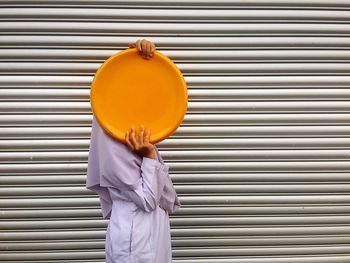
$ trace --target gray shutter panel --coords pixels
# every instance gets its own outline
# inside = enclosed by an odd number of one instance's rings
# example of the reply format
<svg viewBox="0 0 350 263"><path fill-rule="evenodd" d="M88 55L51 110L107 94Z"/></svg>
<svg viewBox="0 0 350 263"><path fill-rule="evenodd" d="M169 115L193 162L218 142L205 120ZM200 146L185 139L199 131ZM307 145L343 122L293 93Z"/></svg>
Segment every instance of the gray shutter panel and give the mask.
<svg viewBox="0 0 350 263"><path fill-rule="evenodd" d="M350 3L346 0L304 0L284 1L280 0L156 1L135 0L129 1L54 0L46 1L14 0L1 2L0 73L0 262L20 263L29 262L104 262L104 238L107 222L102 220L97 196L85 189L85 181L92 114L89 103L89 90L94 73L109 56L127 47L129 41L144 38L154 41L160 51L171 58L183 72L189 89L189 108L184 121L175 134L157 145L168 166L183 206L171 219L174 263L350 263L350 144L349 61Z"/></svg>

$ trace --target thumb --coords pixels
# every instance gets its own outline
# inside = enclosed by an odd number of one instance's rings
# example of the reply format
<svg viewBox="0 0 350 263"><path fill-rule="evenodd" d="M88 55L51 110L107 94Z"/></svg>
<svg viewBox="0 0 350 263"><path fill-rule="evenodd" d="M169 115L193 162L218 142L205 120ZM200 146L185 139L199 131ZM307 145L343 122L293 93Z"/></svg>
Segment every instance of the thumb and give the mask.
<svg viewBox="0 0 350 263"><path fill-rule="evenodd" d="M127 47L132 48L136 47L135 46L135 44L131 42L129 42L129 46Z"/></svg>

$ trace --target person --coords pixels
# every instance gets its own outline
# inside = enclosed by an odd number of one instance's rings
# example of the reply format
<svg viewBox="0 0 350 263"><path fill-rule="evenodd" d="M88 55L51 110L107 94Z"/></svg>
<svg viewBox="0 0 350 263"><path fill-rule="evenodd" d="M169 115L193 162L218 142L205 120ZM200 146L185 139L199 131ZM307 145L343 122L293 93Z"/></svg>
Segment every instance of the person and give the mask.
<svg viewBox="0 0 350 263"><path fill-rule="evenodd" d="M109 220L106 233L105 248L106 263L167 263L172 261L170 226L169 221L169 214L174 213L181 205L168 172L169 168L164 162L155 144L150 143L150 131L142 125L137 134L136 127L132 127L125 134L125 143L120 142L107 134L101 127L93 115L88 161L86 188L98 193L103 217ZM131 43L128 48L136 48L141 56L146 59L152 58L156 46L149 40L138 40L135 44Z"/></svg>

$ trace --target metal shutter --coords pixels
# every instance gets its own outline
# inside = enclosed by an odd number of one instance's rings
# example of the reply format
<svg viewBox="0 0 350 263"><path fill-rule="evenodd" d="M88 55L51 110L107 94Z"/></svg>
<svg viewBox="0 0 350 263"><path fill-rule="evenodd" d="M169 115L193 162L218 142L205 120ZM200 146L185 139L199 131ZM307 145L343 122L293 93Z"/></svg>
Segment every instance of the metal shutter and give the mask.
<svg viewBox="0 0 350 263"><path fill-rule="evenodd" d="M174 60L184 74L189 87L189 110L182 125L173 136L158 145L167 164L183 205L182 209L171 217L174 263L350 263L350 138L349 87L350 1L344 0L233 0L229 1L183 0L172 1L142 0L124 1L2 0L1 4L0 137L0 210L0 262L104 262L104 237L107 222L101 219L98 198L84 187L92 116L88 99L90 84L97 69L109 56L127 47L129 41L146 38L155 42L159 50Z"/></svg>

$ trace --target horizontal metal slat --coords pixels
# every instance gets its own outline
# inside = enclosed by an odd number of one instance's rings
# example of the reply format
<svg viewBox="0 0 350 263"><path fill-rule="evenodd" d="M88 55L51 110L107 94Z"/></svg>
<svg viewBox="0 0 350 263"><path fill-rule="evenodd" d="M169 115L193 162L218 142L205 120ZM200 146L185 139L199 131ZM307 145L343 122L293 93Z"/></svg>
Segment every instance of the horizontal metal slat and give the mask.
<svg viewBox="0 0 350 263"><path fill-rule="evenodd" d="M349 246L339 246L323 246L297 247L299 246L291 247L283 247L263 248L259 247L238 248L234 247L230 248L200 248L178 249L174 249L174 256L183 257L204 257L215 256L220 255L220 257L231 256L260 256L260 257L273 255L278 256L282 256L286 255L290 256L299 255L310 255L339 254L345 254L349 250Z"/></svg>
<svg viewBox="0 0 350 263"><path fill-rule="evenodd" d="M177 63L178 67L185 76L188 75L199 74L204 76L221 74L219 75L249 75L253 76L264 75L311 75L322 75L326 74L331 75L339 75L349 73L349 67L348 63L326 63L328 62L316 63L307 62L301 63L283 63L279 62L271 63L252 63L199 63ZM27 70L27 66L23 62L22 70ZM9 63L5 63L6 66ZM280 90L275 92L281 92Z"/></svg>
<svg viewBox="0 0 350 263"><path fill-rule="evenodd" d="M281 182L324 182L349 181L349 174L346 172L340 172L336 173L332 172L319 172L315 173L309 172L306 173L289 171L282 173L263 172L249 173L241 173L234 171L229 172L231 173L220 173L216 172L212 173L202 173L198 174L182 173L171 173L172 180L177 183L204 183L208 182L212 184L216 182L270 182L274 183ZM17 177L22 179L24 177Z"/></svg>
<svg viewBox="0 0 350 263"><path fill-rule="evenodd" d="M189 102L187 112L190 113L224 113L222 114L230 113L234 114L235 113L250 112L257 113L280 112L278 113L295 112L303 112L306 114L310 112L348 112L350 109L350 100L348 101L338 101L334 102L326 101L319 101L315 102L311 101L295 101L291 102L289 101L277 102L273 101L263 102L256 101L238 102L227 102L223 101L217 102L213 101L209 102ZM19 109L22 106L21 103L17 103ZM0 111L4 109L0 106ZM9 107L11 111L13 107ZM53 108L56 105L52 105Z"/></svg>
<svg viewBox="0 0 350 263"><path fill-rule="evenodd" d="M33 198L43 196L41 197L48 196L60 196L65 197L65 195L70 196L76 195L81 196L92 196L93 192L85 188L85 184L84 186L73 186L51 187L39 187L35 186L25 187L12 187L0 188L0 196L9 198L14 197L29 196L33 196Z"/></svg>
<svg viewBox="0 0 350 263"><path fill-rule="evenodd" d="M47 230L55 231L60 229L64 230L68 229L77 230L75 231L84 230L106 228L108 223L107 221L98 220L86 218L82 220L53 220L47 221L49 220L31 221L32 220L21 221L21 220L9 222L0 222L0 226L3 231L12 232L15 228L16 231L21 230L25 231L28 230L32 230L36 229L39 231L49 229Z"/></svg>
<svg viewBox="0 0 350 263"><path fill-rule="evenodd" d="M171 225L174 227L187 227L191 226L196 227L208 226L215 227L219 225L220 227L231 226L247 226L251 227L253 225L264 225L268 226L272 225L276 226L281 225L289 225L293 226L298 225L310 225L315 226L319 225L336 224L341 224L345 225L349 223L350 216L318 216L314 215L309 217L301 216L297 217L293 216L284 217L279 217L275 216L271 217L263 217L259 216L255 217L242 217L238 216L228 217L206 217L204 216L200 218L171 218Z"/></svg>
<svg viewBox="0 0 350 263"><path fill-rule="evenodd" d="M251 124L258 125L267 125L278 124L289 124L298 125L303 124L309 125L310 123L315 124L348 124L350 119L350 114L345 113L341 114L336 113L332 114L325 113L321 114L315 113L297 113L269 114L265 113L257 114L239 114L241 113L233 114L199 114L186 114L183 121L183 125L233 125L231 124L247 125ZM0 125L2 120L0 119Z"/></svg>
<svg viewBox="0 0 350 263"><path fill-rule="evenodd" d="M325 147L329 148L336 147L334 148L343 147L341 148L349 147L350 143L350 138L173 138L175 139L170 138L159 143L157 147L161 150L182 150L186 151L192 149L222 149L237 148L246 149L263 148L276 149L285 147L289 149L289 150L301 148L321 148Z"/></svg>
<svg viewBox="0 0 350 263"><path fill-rule="evenodd" d="M325 194L334 194L332 193L342 194L350 192L350 177L349 179L349 183L335 184L328 183L326 184L304 184L280 184L266 185L258 184L239 184L231 185L227 184L223 185L219 184L213 185L195 184L197 185L180 185L176 186L176 189L179 194L187 194L191 195L193 194L210 195L214 193L221 194L230 194L234 195L241 194L256 194L258 195L266 193L267 194L274 193L294 195L315 195L316 193ZM0 187L0 196L8 197L35 196L33 197L46 196L56 196L56 195L64 197L66 195L92 195L93 193L85 188L85 183L84 186L45 186L27 185L23 187L17 186L12 186Z"/></svg>
<svg viewBox="0 0 350 263"><path fill-rule="evenodd" d="M92 230L86 231L76 230L72 230L66 231L58 230L56 231L33 231L11 232L6 232L6 235L0 235L0 241L19 241L21 242L26 241L30 241L32 240L36 242L43 240L55 240L59 241L63 240L76 241L90 241L96 239L105 240L106 230Z"/></svg>
<svg viewBox="0 0 350 263"><path fill-rule="evenodd" d="M271 206L265 205L261 206L257 205L256 206L252 205L245 206L240 204L230 205L224 206L211 205L205 206L184 206L176 212L177 213L171 216L176 217L191 215L199 216L198 215L208 216L209 215L232 215L237 216L241 215L256 216L263 216L268 215L275 216L279 215L288 216L300 215L307 214L305 215L320 214L324 215L328 214L335 215L340 214L347 215L348 210L350 206L346 205L307 205L297 206L288 204L282 205L277 205ZM7 214L11 212L5 211L4 214Z"/></svg>
<svg viewBox="0 0 350 263"><path fill-rule="evenodd" d="M240 89L236 88L232 89L221 89L217 88L209 89L192 89L192 88L188 90L189 99L192 101L223 101L228 100L232 101L249 100L256 100L254 101L264 100L268 101L281 100L287 101L292 100L296 100L300 101L305 100L331 100L335 99L340 100L350 97L350 93L349 89L338 89L334 88L330 89L310 89L306 88L302 89L252 89L254 88ZM5 93L6 91L2 93L1 94Z"/></svg>
<svg viewBox="0 0 350 263"><path fill-rule="evenodd" d="M172 59L175 63L194 62L199 61L204 62L226 61L238 62L251 61L267 62L272 60L275 62L314 62L325 62L329 63L333 61L346 62L350 59L350 51L346 50L306 50L278 50L274 49L270 50L202 50L195 49L191 50L164 50L158 47L158 51ZM39 62L43 62L59 60L61 62L94 62L99 61L101 65L107 58L117 53L122 50L112 49L62 49L45 48L37 49L24 48L18 49L9 48L0 50L0 56L2 61L9 61L14 62L16 59L22 62L26 60L34 60ZM37 78L40 76L24 76L26 77ZM0 33L1 27L5 22L0 23ZM85 76L73 76L76 78ZM1 76L1 79L6 76ZM204 78L208 78L206 75ZM310 75L308 78L312 78ZM69 76L64 77L69 78Z"/></svg>
<svg viewBox="0 0 350 263"><path fill-rule="evenodd" d="M23 219L28 220L35 219L56 218L62 218L67 219L67 217L71 219L82 218L98 218L96 217L102 218L101 209L99 208L91 208L86 207L82 208L77 208L71 209L67 208L63 209L51 209L43 210L45 209L38 210L40 209L35 209L23 210L25 209L17 210L11 210L13 209L8 210L2 209L2 212L0 216L0 219Z"/></svg>
<svg viewBox="0 0 350 263"><path fill-rule="evenodd" d="M161 49L193 49L193 47L204 47L217 50L223 47L232 49L239 48L249 49L258 47L261 49L275 47L279 49L296 49L321 47L325 48L334 49L341 47L348 47L350 43L349 37L323 35L293 37L287 35L273 36L261 36L257 37L243 36L237 37L229 35L225 36L216 35L203 37L194 35L175 38L171 36L153 35L148 35L147 39L156 43L157 47ZM41 47L58 46L62 48L89 47L108 49L125 49L130 41L135 41L138 36L109 35L111 36L89 35L52 35L48 37L44 35L7 35L3 34L0 41L1 46L5 48L12 48L15 46L26 46ZM90 66L85 64L84 68Z"/></svg>
<svg viewBox="0 0 350 263"><path fill-rule="evenodd" d="M215 238L207 239L203 238L197 239L176 239L172 241L173 247L178 247L211 246L217 247L218 246L227 246L270 245L289 245L293 244L298 245L307 244L312 245L321 244L346 244L350 239L350 237L340 237L336 238L331 236L325 237L314 237L282 238L256 238L252 239L248 238L231 238L223 239ZM8 251L27 250L48 250L73 249L96 248L104 248L104 241L67 241L63 242L58 242L52 243L48 241L46 242L33 242L27 243L21 242L0 244L0 249Z"/></svg>
<svg viewBox="0 0 350 263"><path fill-rule="evenodd" d="M181 202L185 205L202 205L223 204L227 205L248 204L286 204L284 205L291 204L343 204L349 202L350 196L345 194L346 195L298 195L294 196L286 195L265 195L257 196L259 195L249 196L240 195L234 196L181 196Z"/></svg>
<svg viewBox="0 0 350 263"><path fill-rule="evenodd" d="M211 126L222 125L226 126L231 125L259 125L263 126L274 125L310 125L310 123L314 125L326 124L329 125L334 124L347 125L350 120L350 114L346 113L334 113L330 114L326 113L310 113L306 114L300 113L269 114L265 113L257 114L244 114L238 113L236 114L186 114L181 125L185 126L192 125L204 125ZM18 114L8 114L6 115L0 115L0 126L30 126L63 126L67 127L72 126L77 127L75 126L91 125L92 117L90 114L67 114L63 115L55 114L22 115Z"/></svg>
<svg viewBox="0 0 350 263"><path fill-rule="evenodd" d="M295 255L336 254L343 254L350 247L344 246L336 246L332 247L328 246L305 247L285 248L257 248L253 249L249 248L211 248L213 249L205 248L191 248L188 250L174 249L173 254L176 256L193 257L197 257L221 255L221 257L231 255L256 256L277 255L275 256L291 255ZM54 252L45 252L37 253L33 252L31 253L25 252L17 254L13 253L5 253L0 256L0 260L2 259L9 260L10 258L13 260L24 260L29 258L33 260L50 259L56 259L63 256L66 258L71 258L75 259L82 258L96 258L105 252L88 252L86 255L82 256L84 252L80 251L56 251ZM320 250L320 247L322 252L315 252Z"/></svg>
<svg viewBox="0 0 350 263"><path fill-rule="evenodd" d="M180 199L184 207L191 206L199 206L222 205L226 206L235 205L266 205L270 204L277 205L298 205L302 204L307 205L313 204L322 205L326 204L329 205L347 205L350 201L350 196L345 194L324 194L320 195L241 195L213 196L206 195L200 196L188 196L180 195ZM99 199L95 197L90 196L78 197L73 196L69 197L58 197L41 199L39 198L34 198L30 199L26 198L2 199L0 205L3 208L28 208L45 207L60 208L84 207L97 208L99 205Z"/></svg>
<svg viewBox="0 0 350 263"><path fill-rule="evenodd" d="M173 218L170 220L171 226L177 228L182 227L214 227L218 226L223 227L232 226L239 227L249 226L249 227L262 225L267 226L280 226L287 225L295 226L300 225L321 226L326 226L334 224L345 225L349 223L350 216L318 216L314 215L309 217L303 216L296 217L291 216L287 217L241 217L237 216L229 217L212 217L190 218ZM45 229L51 230L62 229L62 230L69 229L80 230L85 229L91 229L106 228L108 222L94 219L86 219L67 220L49 220L32 221L28 220L26 221L14 220L10 222L0 222L0 226L3 231L12 231L16 228L16 231L25 230L32 230L36 229L39 231Z"/></svg>
<svg viewBox="0 0 350 263"><path fill-rule="evenodd" d="M305 184L305 182L302 184L287 184L261 185L263 184L256 185L252 184L246 185L241 184L229 185L228 184L224 185L216 184L218 185L180 185L176 186L177 192L181 194L208 194L215 193L222 194L226 193L228 194L247 193L251 194L270 193L281 193L285 194L289 193L290 195L299 194L311 195L317 193L338 193L336 194L349 193L350 191L350 177L349 179L349 184L329 184L331 183L323 184ZM2 192L1 188L0 192Z"/></svg>
<svg viewBox="0 0 350 263"><path fill-rule="evenodd" d="M98 198L89 196L91 197L80 197L50 198L52 199L47 198L43 199L44 198L34 198L30 199L26 198L17 198L11 199L7 198L5 199L1 199L0 206L2 208L13 208L11 209L19 208L23 209L30 208L48 208L52 209L52 208L56 209L65 208L63 209L76 208L80 209L85 208L93 208L97 209L100 204Z"/></svg>
<svg viewBox="0 0 350 263"><path fill-rule="evenodd" d="M308 87L327 88L328 90L332 88L341 87L348 88L350 81L350 77L346 76L217 76L213 77L207 76L184 76L185 80L189 88L196 88L196 86L202 88L210 87L211 88L225 87L231 89L234 87L241 89L243 85L246 88L256 88L260 87L267 88L281 88L281 86L285 87L300 88L304 89ZM10 88L11 87L20 87L28 89L35 88L43 88L47 89L56 88L80 88L84 87L89 89L94 76L21 76L12 76L0 75L0 87Z"/></svg>
<svg viewBox="0 0 350 263"><path fill-rule="evenodd" d="M268 172L258 173L239 173L235 172L225 173L203 173L199 174L177 173L176 174L170 173L173 182L180 184L202 184L225 183L254 182L265 183L271 183L276 184L280 182L287 183L301 182L306 183L316 183L314 182L322 183L349 182L349 176L347 172L340 172L336 173L332 172L304 173L290 172L291 171L283 173L274 173ZM46 185L65 185L72 184L70 185L84 184L86 181L86 173L82 172L81 174L68 174L64 175L60 174L40 174L10 175L2 175L0 178L0 185L27 185L36 184L37 186Z"/></svg>
<svg viewBox="0 0 350 263"><path fill-rule="evenodd" d="M294 160L292 159L307 160L323 159L330 160L334 159L341 160L347 160L350 154L350 150L333 150L329 149L315 150L295 150L291 149L285 150L247 150L239 150L235 151L222 149L218 151L214 150L197 151L186 150L188 151L168 151L166 150L162 151L162 156L164 156L164 159L168 161L185 161L189 160L197 161L202 160L206 161L215 160L217 161L222 160L227 160L231 161L238 160L262 160L266 159L275 160ZM29 153L19 153L24 155L23 158L28 158ZM0 152L0 162L3 158Z"/></svg>
<svg viewBox="0 0 350 263"><path fill-rule="evenodd" d="M274 63L203 63L199 64L183 63L177 63L176 65L180 70L184 76L192 76L196 75L203 76L209 75L214 76L220 75L224 76L229 75L235 75L239 76L244 75L256 76L263 75L270 75L268 76L281 75L285 76L292 75L311 75L315 76L320 75L347 75L350 69L349 64L344 62L338 63L330 63L326 62L314 63L310 62L298 63L293 63L278 62ZM82 63L71 61L67 61L58 63L42 62L38 61L34 62L19 62L5 61L0 64L1 75L6 75L63 75L94 75L102 63L88 62ZM8 90L9 94L4 93L7 97L18 90ZM72 98L67 94L63 94L68 99L73 100L75 93ZM334 97L338 93L328 93ZM45 95L39 93L39 98ZM42 90L44 93L49 91Z"/></svg>
<svg viewBox="0 0 350 263"><path fill-rule="evenodd" d="M69 151L71 152L0 152L0 163L5 163L28 162L32 163L39 162L53 162L57 163L62 162L78 162L87 161L88 156L88 152L74 151L75 152Z"/></svg>
<svg viewBox="0 0 350 263"><path fill-rule="evenodd" d="M324 235L349 234L350 230L350 226L329 226L325 227L311 226L298 227L294 226L290 226L288 227L265 227L257 228L259 227L239 228L224 228L226 227L218 228L193 228L193 226L189 232L186 228L179 229L175 228L171 231L172 236L177 237L189 237L193 238L193 236L199 237L228 236L243 236L247 237L256 236L294 236L292 237L303 235L309 236L310 235Z"/></svg>
<svg viewBox="0 0 350 263"><path fill-rule="evenodd" d="M2 253L0 256L0 261L4 260L4 262L13 262L14 260L25 261L29 260L34 261L40 262L42 260L56 260L64 258L67 260L72 259L92 259L90 258L96 259L103 258L104 256L104 252L102 251L95 251L97 250L92 251L84 250L86 251L81 251L73 252L75 251L49 252L40 252L28 253L24 252L20 253Z"/></svg>
<svg viewBox="0 0 350 263"><path fill-rule="evenodd" d="M272 138L280 140L278 137L286 137L287 142L292 138L301 138L305 142L306 138L313 137L313 142L314 138L332 136L334 140L338 137L349 137L350 131L350 126L346 125L342 125L330 126L332 125L322 126L315 125L309 126L276 126L217 126L209 127L181 126L161 145L167 145L168 142L175 141L172 139L191 138L194 140L199 139L211 138L216 139L222 137L230 137L236 141L235 137L243 137L252 139L256 143L255 137L263 137L269 140ZM0 132L0 148L4 150L17 149L42 149L42 147L51 147L55 144L57 149L62 148L57 144L55 139L60 139L65 148L68 145L72 146L71 142L78 141L77 147L87 148L88 142L85 140L90 138L91 127L1 127ZM15 141L9 139L21 139L21 144ZM28 139L35 140L36 144L30 143L27 139ZM346 146L346 138L344 138L344 146ZM43 139L47 140L44 143Z"/></svg>
<svg viewBox="0 0 350 263"><path fill-rule="evenodd" d="M211 237L215 236L219 238L222 237L234 236L237 238L247 237L245 238L258 237L309 237L314 234L317 237L327 235L349 235L350 231L350 226L290 226L288 227L259 227L239 228L241 227L234 228L230 227L214 228L191 228L191 231L185 228L180 229L172 228L171 233L174 238L180 238L188 237L193 238L194 235L199 238L204 237ZM86 230L82 231L72 230L66 231L59 230L55 231L32 231L8 232L0 237L0 241L13 241L17 240L21 241L28 240L34 240L37 242L40 240L78 240L82 241L86 239L90 240L93 239L104 239L105 235L105 230Z"/></svg>
<svg viewBox="0 0 350 263"><path fill-rule="evenodd" d="M86 139L91 137L91 127L34 127L36 128L30 127L1 127L0 132L0 137L3 141L3 139L32 139L37 140L37 138L46 139L58 139L56 138L64 139L68 139L71 141L79 139ZM3 143L1 146L2 149L6 149L6 146ZM14 145L20 145L14 141L12 141ZM26 141L23 145L24 149L25 147ZM340 130L343 130L344 128L340 127ZM346 126L345 130L347 130ZM4 146L5 148L2 148Z"/></svg>
<svg viewBox="0 0 350 263"><path fill-rule="evenodd" d="M200 238L196 239L192 238L177 238L172 241L173 247L191 247L212 246L216 247L221 246L246 246L248 245L253 246L284 245L297 245L308 244L312 245L333 244L347 244L350 237L346 236L340 236L336 237L328 236L313 236L311 237L290 237L286 238L280 237L266 237L268 238L260 237L251 238L247 237L242 237L214 238Z"/></svg>
<svg viewBox="0 0 350 263"><path fill-rule="evenodd" d="M34 252L36 250L41 251L48 250L52 251L63 250L71 250L94 249L104 249L105 245L105 242L101 240L102 241L67 241L60 242L34 242L36 241L30 242L8 242L5 244L0 244L0 250L9 252L18 251L27 251L29 250Z"/></svg>
<svg viewBox="0 0 350 263"><path fill-rule="evenodd" d="M74 101L89 101L89 96L90 90L86 89L38 89L6 89L2 88L4 89L0 89L0 97L1 95L0 101L13 101L15 100L19 102L26 101L57 101L55 102L63 101L67 102Z"/></svg>
<svg viewBox="0 0 350 263"><path fill-rule="evenodd" d="M291 171L289 170L298 171L350 171L350 163L347 161L329 161L325 162L307 161L287 162L283 161L277 162L272 161L256 162L253 161L249 162L206 162L168 163L170 167L171 171L181 172L185 172L189 171L194 172L214 172L221 171L225 172L236 171L258 171L263 172L276 171L274 172L283 171Z"/></svg>
<svg viewBox="0 0 350 263"><path fill-rule="evenodd" d="M274 216L307 215L346 215L350 208L348 205L318 205L314 206L310 205L296 206L289 205L281 206L245 206L241 205L233 206L191 206L181 207L172 217L176 218L191 215L195 217L215 215L225 216L230 215L238 216L242 215L255 216L264 216L269 215ZM2 219L23 219L28 220L38 218L44 219L61 218L67 219L67 217L71 219L82 218L102 218L101 210L99 207L93 208L85 207L83 208L75 208L71 209L67 208L63 209L58 208L54 209L20 209L16 210L3 208L0 217Z"/></svg>
<svg viewBox="0 0 350 263"><path fill-rule="evenodd" d="M238 160L242 161L249 160L293 160L299 160L303 161L312 160L348 160L350 154L350 150L343 150L339 149L335 150L326 149L314 150L295 150L291 149L287 150L223 150L204 150L200 151L196 150L178 151L162 151L162 158L168 161L188 161L189 159L193 161L234 161ZM69 151L51 151L35 152L31 151L25 152L16 151L10 152L0 152L0 163L23 163L56 162L83 162L88 160L88 149L83 149L87 151L78 151L75 149L69 149L69 145L68 147Z"/></svg>
<svg viewBox="0 0 350 263"><path fill-rule="evenodd" d="M291 101L295 100L300 101L305 101L322 100L327 101L338 100L342 101L345 99L350 97L350 93L349 89L338 89L334 88L330 89L257 89L250 88L244 89L221 89L217 88L210 89L188 88L188 100L192 102L202 101L200 102L209 101L213 102L222 101L246 101L250 100L259 101L269 101L273 102L278 100ZM0 101L11 101L15 100L20 102L29 101L54 101L58 102L62 101L69 102L73 101L80 102L84 101L88 103L90 90L86 88L87 89L28 89L14 88L10 89L2 88L0 91Z"/></svg>
<svg viewBox="0 0 350 263"><path fill-rule="evenodd" d="M80 19L97 20L105 20L114 21L117 19L127 19L128 21L139 20L151 21L160 20L164 21L175 20L182 22L188 20L213 20L217 21L224 20L226 23L228 20L237 21L241 20L250 22L256 20L281 20L286 21L290 20L299 21L309 20L316 21L338 22L342 21L347 22L350 18L350 14L345 10L302 10L298 9L294 10L267 10L263 12L251 8L246 10L242 8L240 10L234 9L219 10L215 9L201 9L200 12L194 12L193 9L156 9L151 6L146 9L129 9L125 7L121 9L115 8L74 8L70 7L52 8L23 8L19 7L15 8L7 8L0 12L0 16L4 19L9 19L18 21L32 19L37 21L43 18L52 20L63 19L69 20L73 18L76 22Z"/></svg>
<svg viewBox="0 0 350 263"><path fill-rule="evenodd" d="M2 22L0 25L0 32L13 33L35 33L40 32L41 34L48 33L82 34L87 33L96 35L109 34L115 34L116 30L120 34L137 34L137 37L142 31L142 35L149 34L175 34L179 36L187 34L213 34L217 35L224 34L241 34L246 35L257 34L261 35L280 34L286 35L305 34L309 36L312 34L347 34L350 30L347 24L328 24L324 23L321 27L318 23L231 23L169 23L165 22L159 23L159 21L146 23L108 22L75 22L73 23L64 21L56 22L47 21L44 23L35 21L25 22L20 22L12 21L10 22Z"/></svg>
<svg viewBox="0 0 350 263"><path fill-rule="evenodd" d="M73 139L71 137L63 139L48 139L40 140L36 139L28 140L25 139L21 140L0 140L0 147L2 151L30 150L32 154L39 156L44 154L39 152L33 152L36 151L42 151L55 150L59 156L63 157L68 154L74 154L76 153L71 153L67 152L67 153L58 152L64 150L76 151L87 150L89 149L90 140L89 138L83 139L78 139L80 138ZM81 153L77 152L77 154L80 158L84 158L86 154ZM92 129L88 128L89 132ZM88 136L90 137L90 132ZM8 154L11 155L11 153Z"/></svg>
<svg viewBox="0 0 350 263"><path fill-rule="evenodd" d="M223 149L221 150L230 149L235 149L248 148L250 151L254 149L262 149L266 148L273 149L279 149L288 148L288 150L292 150L312 148L328 148L329 151L332 148L348 148L350 144L350 138L211 138L213 139L205 138L188 139L180 138L170 138L158 144L158 148L162 151L171 150L183 150L200 149L206 150ZM33 147L32 149L39 149L43 150L52 149L82 149L87 150L89 146L88 139L83 140L35 140L31 143L28 141L18 142L3 140L1 145L8 143L9 146L13 146L15 148L11 148L4 146L3 150L8 150L23 147L27 149L31 149L32 144L37 144L37 147Z"/></svg>
<svg viewBox="0 0 350 263"><path fill-rule="evenodd" d="M266 245L286 245L293 244L297 245L304 244L336 244L340 242L346 244L350 237L338 237L339 239L332 237L320 237L311 237L285 238L256 238L252 239L248 238L239 238L221 239L217 238L207 239L203 238L197 239L177 239L173 241L173 247L198 246L229 246ZM25 250L47 250L72 249L95 248L104 248L104 241L99 241L91 242L93 241L78 242L66 241L64 242L57 242L53 243L47 242L41 242L19 243L21 242L12 243L0 244L0 249L4 248L8 251Z"/></svg>
<svg viewBox="0 0 350 263"><path fill-rule="evenodd" d="M172 163L168 162L167 164L170 168L170 171L174 173L181 173L208 172L212 173L221 172L230 172L234 171L239 172L250 172L254 171L263 172L291 172L289 171L298 172L346 172L350 172L350 165L348 161L335 161L270 161L256 162L252 161L222 162L192 162ZM87 163L45 163L43 164L40 163L36 164L0 164L0 174L10 175L8 174L37 173L76 173L84 173L87 167Z"/></svg>
<svg viewBox="0 0 350 263"><path fill-rule="evenodd" d="M257 238L253 239L245 238L237 239L233 238L229 239L184 239L174 240L172 243L173 247L177 248L195 246L232 246L263 245L281 245L294 244L298 245L305 244L313 245L332 244L337 244L337 240L333 237L321 237L317 238L291 238L288 240L285 238ZM8 251L38 250L43 251L43 250L80 249L99 248L104 249L104 241L90 241L81 242L77 241L73 242L71 241L50 243L49 241L47 242L41 242L19 243L21 242L12 243L0 244L0 249ZM342 241L344 245L349 239L349 237L339 237L338 241Z"/></svg>
<svg viewBox="0 0 350 263"><path fill-rule="evenodd" d="M283 1L277 0L251 0L248 2L245 0L218 0L214 2L209 0L183 0L176 2L169 0L143 0L123 1L106 0L98 2L98 6L102 6L106 5L110 7L122 5L131 6L159 6L164 8L170 6L175 6L179 8L186 7L192 7L200 9L203 6L217 6L215 7L224 6L224 7L231 6L235 6L239 7L244 6L247 8L253 8L262 6L271 8L282 7L286 8L307 7L311 8L320 7L326 7L330 8L341 7L349 7L349 2L346 0L335 0L331 2L324 0L293 0L295 1L287 0ZM62 6L78 5L82 7L87 6L96 6L96 1L92 0L73 0L68 2L63 0L51 0L50 5L45 5L46 1L14 0L9 1L4 0L4 3L9 4L24 4L31 5L39 3L44 6L49 6L64 5Z"/></svg>
<svg viewBox="0 0 350 263"><path fill-rule="evenodd" d="M39 115L0 115L0 126L35 126L39 127L56 126L65 127L69 126L73 127L82 126L87 125L85 126L91 125L92 121L92 115L85 114L77 115L70 115L68 114L64 115L44 114Z"/></svg>
<svg viewBox="0 0 350 263"><path fill-rule="evenodd" d="M202 113L211 114L220 113L224 114L245 113L252 113L256 114L263 113L283 113L304 112L305 114L318 112L333 113L350 112L350 100L348 101L316 101L318 102L310 101L288 101L280 102L275 101L261 102L257 101L237 102L227 102L223 101L219 102L211 101L213 102L188 102L187 114L193 114ZM44 101L28 102L15 101L13 102L0 102L0 113L4 114L21 113L29 114L32 113L60 113L65 114L69 113L73 114L78 113L91 113L91 106L90 102L48 102Z"/></svg>
<svg viewBox="0 0 350 263"><path fill-rule="evenodd" d="M323 87L327 87L327 88L344 85L345 88L349 81L350 83L350 77L344 76L221 76L217 77L203 76L199 77L195 76L184 77L186 81L190 87L201 86L201 87L210 86L219 87L222 85L230 86L230 89L234 89L237 87L245 86L246 88L250 87L267 85L264 88L281 87L281 86L288 87L294 87L292 88L302 87L302 89L312 86ZM248 53L255 57L257 54ZM2 78L0 77L0 83ZM320 54L316 55L319 56Z"/></svg>
<svg viewBox="0 0 350 263"><path fill-rule="evenodd" d="M241 257L237 259L228 258L224 259L218 258L213 259L200 257L196 258L194 257L190 259L176 259L172 261L175 263L196 263L199 261L203 263L290 263L292 258L288 257L282 257L276 256L274 257L269 257L259 258L255 257L243 258ZM311 263L348 263L350 260L350 256L337 255L329 256L319 256L315 255L311 256L302 257L304 256L292 257L293 263L306 263L304 262ZM96 263L101 263L99 262L93 262Z"/></svg>
<svg viewBox="0 0 350 263"><path fill-rule="evenodd" d="M253 257L241 257L237 260L238 259L219 258L216 256L214 260L210 257L191 257L191 259L174 259L173 262L176 263L196 263L199 261L205 263L290 263L290 257L279 257L281 256L259 258ZM293 257L294 262L301 263L306 261L309 263L348 263L350 257L341 255L341 256L337 255L329 256L318 256L315 255L311 256L299 256ZM98 259L84 259L84 262L97 263L104 263L104 260ZM78 259L71 259L70 261L71 263L75 262L79 263L82 261ZM41 260L40 259L40 263L50 263L53 261ZM23 261L11 261L11 263L23 263ZM66 263L66 260L62 261L55 261L58 263Z"/></svg>
<svg viewBox="0 0 350 263"><path fill-rule="evenodd" d="M173 150L185 154L189 150L200 149L204 150L215 149L237 149L242 150L242 148L251 150L256 149L262 149L266 148L270 149L279 149L288 148L288 150L292 150L312 148L328 148L327 150L331 150L330 148L348 148L350 145L350 138L329 138L325 137L315 138L171 138L171 137L157 144L157 148L164 152ZM55 139L43 139L34 139L30 140L0 140L0 146L3 151L34 150L45 151L50 150L87 150L89 147L89 139L63 139L59 140Z"/></svg>
<svg viewBox="0 0 350 263"><path fill-rule="evenodd" d="M293 183L297 182L310 183L324 183L349 182L349 175L345 172L331 173L327 172L311 173L292 173L288 172L284 173L271 173L267 172L259 173L239 173L231 171L230 173L202 173L199 175L182 173L170 174L173 182L181 184L192 183L209 184L218 183L236 183L243 182L251 184L252 182L267 183ZM0 185L28 185L32 184L39 185L69 185L81 185L85 183L86 179L86 175L83 171L81 174L68 174L64 175L56 174L58 175L53 174L45 176L41 174L35 175L2 175L0 178Z"/></svg>

